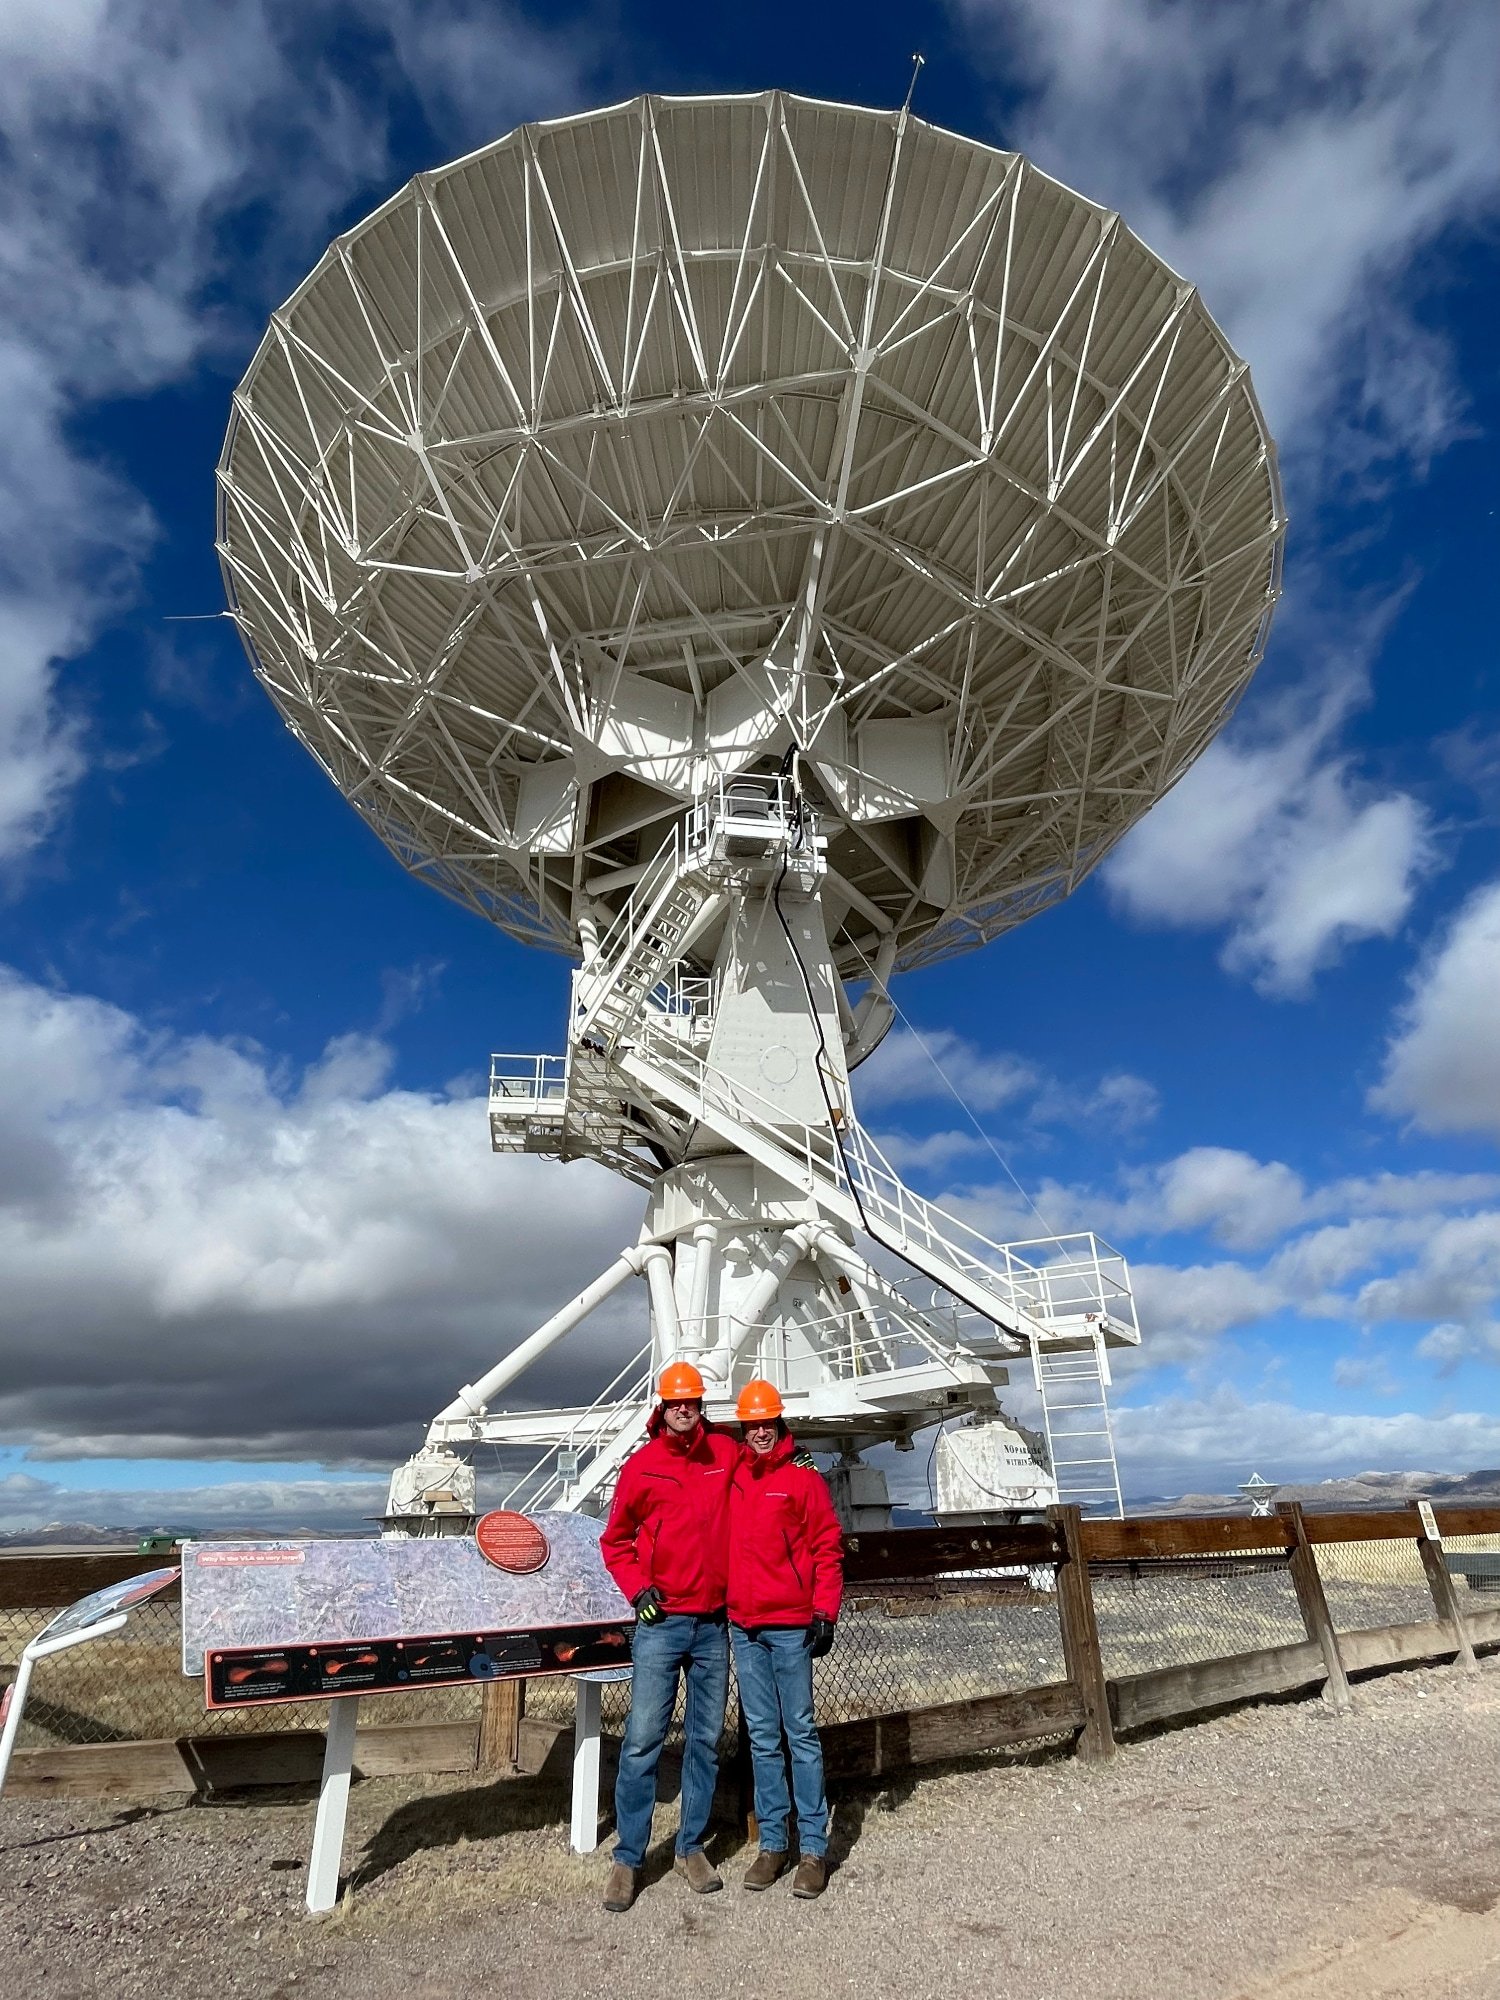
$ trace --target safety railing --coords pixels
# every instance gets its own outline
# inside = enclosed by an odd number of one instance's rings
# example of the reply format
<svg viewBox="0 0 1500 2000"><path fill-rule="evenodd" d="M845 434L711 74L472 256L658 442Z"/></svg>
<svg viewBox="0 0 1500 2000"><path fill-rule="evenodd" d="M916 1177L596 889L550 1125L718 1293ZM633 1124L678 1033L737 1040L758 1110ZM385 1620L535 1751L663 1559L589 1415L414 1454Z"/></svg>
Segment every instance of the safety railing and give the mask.
<svg viewBox="0 0 1500 2000"><path fill-rule="evenodd" d="M1055 1320L1081 1318L1090 1310L1107 1312L1115 1338L1139 1341L1125 1260L1089 1232L1039 1243L1062 1252L1054 1262L1033 1262L909 1189L851 1113L839 1108L841 1129L797 1123L747 1085L712 1068L700 1055L644 1018L637 1024L636 1049L662 1081L675 1086L681 1108L735 1144L751 1135L769 1164L815 1199L838 1195L837 1212L950 1289L953 1275L983 1297L1008 1307L1014 1333L1027 1340L1055 1333Z"/></svg>
<svg viewBox="0 0 1500 2000"><path fill-rule="evenodd" d="M547 1508L556 1505L567 1489L589 1473L598 1457L630 1434L630 1414L649 1410L652 1390L651 1342L633 1356L560 1440L550 1445L507 1491L500 1504L505 1507Z"/></svg>
<svg viewBox="0 0 1500 2000"><path fill-rule="evenodd" d="M865 1377L888 1376L902 1369L935 1364L952 1373L964 1360L964 1349L924 1324L914 1308L893 1308L868 1297L861 1303L828 1315L801 1314L769 1323L747 1323L731 1315L710 1315L680 1322L679 1339L683 1352L730 1358L729 1387L734 1390L753 1378L770 1380L785 1393L801 1394L833 1379L852 1381Z"/></svg>
<svg viewBox="0 0 1500 2000"><path fill-rule="evenodd" d="M556 1056L497 1054L491 1057L489 1096L491 1107L499 1112L514 1111L532 1105L560 1106L565 1099L567 1078L567 1058Z"/></svg>

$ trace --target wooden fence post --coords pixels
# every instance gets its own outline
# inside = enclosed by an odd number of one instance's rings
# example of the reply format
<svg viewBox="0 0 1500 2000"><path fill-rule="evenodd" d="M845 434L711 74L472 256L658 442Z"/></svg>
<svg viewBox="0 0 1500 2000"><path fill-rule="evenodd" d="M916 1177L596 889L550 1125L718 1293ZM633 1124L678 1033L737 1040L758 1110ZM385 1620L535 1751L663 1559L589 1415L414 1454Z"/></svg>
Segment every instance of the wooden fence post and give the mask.
<svg viewBox="0 0 1500 2000"><path fill-rule="evenodd" d="M1327 1674L1326 1695L1336 1712L1347 1712L1353 1703L1312 1544L1308 1539L1302 1507L1298 1502L1277 1503L1276 1512L1286 1528L1290 1543L1290 1569L1307 1636L1318 1644Z"/></svg>
<svg viewBox="0 0 1500 2000"><path fill-rule="evenodd" d="M1458 1662L1466 1672L1478 1672L1478 1664L1460 1607L1440 1536L1433 1537L1423 1533L1417 1537L1417 1547L1434 1605L1440 1619L1448 1625L1455 1638Z"/></svg>
<svg viewBox="0 0 1500 2000"><path fill-rule="evenodd" d="M476 1771L479 1775L494 1777L514 1774L519 1768L520 1728L525 1709L525 1680L495 1680L484 1685L476 1753Z"/></svg>
<svg viewBox="0 0 1500 2000"><path fill-rule="evenodd" d="M1059 1616L1066 1675L1078 1690L1085 1717L1077 1748L1084 1759L1099 1760L1113 1755L1116 1748L1083 1535L1081 1509L1076 1505L1061 1505L1048 1508L1048 1517L1062 1546L1056 1572Z"/></svg>

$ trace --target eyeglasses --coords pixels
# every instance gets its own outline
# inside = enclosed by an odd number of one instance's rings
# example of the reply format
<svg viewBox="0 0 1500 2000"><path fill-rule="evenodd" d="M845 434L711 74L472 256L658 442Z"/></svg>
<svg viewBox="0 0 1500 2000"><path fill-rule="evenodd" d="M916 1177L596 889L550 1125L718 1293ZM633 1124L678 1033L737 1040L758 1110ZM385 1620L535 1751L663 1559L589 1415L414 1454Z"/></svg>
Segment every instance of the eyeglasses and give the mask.
<svg viewBox="0 0 1500 2000"><path fill-rule="evenodd" d="M664 1410L687 1410L695 1413L701 1410L701 1402L697 1399L670 1399L663 1402Z"/></svg>

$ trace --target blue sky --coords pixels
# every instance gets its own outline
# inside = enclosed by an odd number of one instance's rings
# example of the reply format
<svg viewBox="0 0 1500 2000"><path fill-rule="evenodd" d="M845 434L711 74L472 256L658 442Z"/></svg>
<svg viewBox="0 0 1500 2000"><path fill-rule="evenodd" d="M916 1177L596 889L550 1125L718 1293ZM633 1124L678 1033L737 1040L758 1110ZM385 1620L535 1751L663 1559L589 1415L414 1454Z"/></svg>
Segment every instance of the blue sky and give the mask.
<svg viewBox="0 0 1500 2000"><path fill-rule="evenodd" d="M1226 736L1074 899L980 953L906 978L897 995L1050 1227L1097 1227L1133 1259L1147 1341L1118 1388L1125 1483L1140 1493L1392 1467L1500 1466L1500 1038L1500 679L1496 673L1500 14L1400 0L1270 0L1255 9L1126 0L958 0L946 7L701 10L262 0L0 0L1 404L9 447L0 485L0 1527L64 1518L331 1519L374 1505L429 1414L634 1237L638 1197L596 1169L489 1157L479 1091L489 1051L559 1046L565 974L402 876L281 727L221 618L212 482L231 392L269 315L327 243L410 176L532 119L655 91L790 89L878 106L900 102L920 46L919 112L978 139L1019 148L1125 220L1197 284L1250 364L1280 444L1292 519L1285 593L1265 663ZM950 1194L1006 1235L1034 1234L1037 1218L901 1029L863 1074L865 1115L927 1192ZM525 1385L539 1400L574 1399L640 1343L645 1296L627 1295Z"/></svg>

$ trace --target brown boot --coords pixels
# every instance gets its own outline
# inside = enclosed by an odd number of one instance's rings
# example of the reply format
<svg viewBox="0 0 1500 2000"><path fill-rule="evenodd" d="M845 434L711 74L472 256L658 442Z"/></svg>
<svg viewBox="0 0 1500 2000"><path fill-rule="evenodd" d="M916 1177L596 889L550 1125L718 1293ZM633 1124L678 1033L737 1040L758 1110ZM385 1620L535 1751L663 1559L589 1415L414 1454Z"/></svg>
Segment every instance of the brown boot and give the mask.
<svg viewBox="0 0 1500 2000"><path fill-rule="evenodd" d="M637 1871L617 1862L612 1867L607 1880L602 1908L611 1913L623 1913L630 1909L638 1893L639 1879Z"/></svg>
<svg viewBox="0 0 1500 2000"><path fill-rule="evenodd" d="M759 1891L770 1888L784 1871L787 1864L787 1853L783 1850L773 1851L761 1850L749 1866L743 1879L743 1885L747 1890Z"/></svg>
<svg viewBox="0 0 1500 2000"><path fill-rule="evenodd" d="M708 1894L723 1889L722 1879L707 1858L702 1850L696 1850L684 1856L678 1856L675 1861L675 1869L684 1876L690 1889L699 1894Z"/></svg>
<svg viewBox="0 0 1500 2000"><path fill-rule="evenodd" d="M792 1893L795 1897L809 1899L820 1896L827 1885L827 1866L824 1857L804 1854L800 1858L792 1880Z"/></svg>

